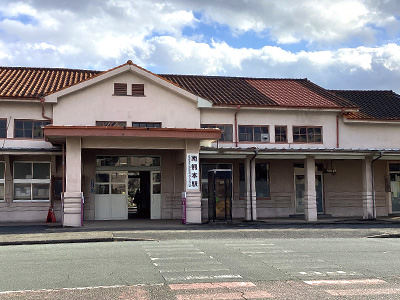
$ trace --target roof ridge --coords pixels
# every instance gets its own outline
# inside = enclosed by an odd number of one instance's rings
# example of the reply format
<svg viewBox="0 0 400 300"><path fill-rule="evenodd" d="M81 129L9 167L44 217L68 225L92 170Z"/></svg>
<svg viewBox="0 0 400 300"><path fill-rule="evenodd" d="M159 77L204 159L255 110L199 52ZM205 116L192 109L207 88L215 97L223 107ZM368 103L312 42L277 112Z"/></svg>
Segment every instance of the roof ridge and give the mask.
<svg viewBox="0 0 400 300"><path fill-rule="evenodd" d="M389 92L396 93L392 90L366 90L352 89L346 90L348 89L327 89L328 91L337 92Z"/></svg>
<svg viewBox="0 0 400 300"><path fill-rule="evenodd" d="M187 77L191 77L210 78L231 79L240 79L259 80L285 80L302 81L306 81L309 79L305 78L278 78L258 77L252 77L234 76L230 76L210 75L204 75L184 74L157 74L160 76L172 76Z"/></svg>
<svg viewBox="0 0 400 300"><path fill-rule="evenodd" d="M0 69L19 70L36 70L58 71L68 71L87 72L101 73L105 71L102 71L85 69L62 68L43 67L18 67L12 66L14 67L6 66L0 66Z"/></svg>

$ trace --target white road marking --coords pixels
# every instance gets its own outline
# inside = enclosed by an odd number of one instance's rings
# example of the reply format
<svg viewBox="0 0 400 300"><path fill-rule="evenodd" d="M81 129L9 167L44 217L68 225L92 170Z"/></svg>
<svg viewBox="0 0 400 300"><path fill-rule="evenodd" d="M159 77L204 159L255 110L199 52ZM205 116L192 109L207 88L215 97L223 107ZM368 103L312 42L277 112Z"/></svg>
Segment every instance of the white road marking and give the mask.
<svg viewBox="0 0 400 300"><path fill-rule="evenodd" d="M242 276L237 274L223 274L221 275L194 275L182 276L172 277L164 276L165 280L170 281L179 281L198 280L204 280L223 279L233 279L242 278Z"/></svg>
<svg viewBox="0 0 400 300"><path fill-rule="evenodd" d="M387 283L386 281L378 279L356 279L354 280L322 280L308 281L304 281L306 284L319 286L322 285L347 285L362 284L366 285L377 284L382 284Z"/></svg>

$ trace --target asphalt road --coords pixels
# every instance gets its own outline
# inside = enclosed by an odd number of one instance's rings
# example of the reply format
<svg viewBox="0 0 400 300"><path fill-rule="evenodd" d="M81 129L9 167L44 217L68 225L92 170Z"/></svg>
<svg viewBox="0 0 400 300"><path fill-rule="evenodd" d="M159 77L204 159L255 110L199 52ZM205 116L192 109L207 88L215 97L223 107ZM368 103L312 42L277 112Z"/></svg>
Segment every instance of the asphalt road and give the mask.
<svg viewBox="0 0 400 300"><path fill-rule="evenodd" d="M303 228L311 235L301 238L294 229L291 233L268 232L256 229L228 231L164 232L164 238L159 240L128 242L8 246L0 247L0 299L176 299L180 300L201 299L400 299L400 239L353 237L345 230L341 229L342 235L327 229L311 231Z"/></svg>

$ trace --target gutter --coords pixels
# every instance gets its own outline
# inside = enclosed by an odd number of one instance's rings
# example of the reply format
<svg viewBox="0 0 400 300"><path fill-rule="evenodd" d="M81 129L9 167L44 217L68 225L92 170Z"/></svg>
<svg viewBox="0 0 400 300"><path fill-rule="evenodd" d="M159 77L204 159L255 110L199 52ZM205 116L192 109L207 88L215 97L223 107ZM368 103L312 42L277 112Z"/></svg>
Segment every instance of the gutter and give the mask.
<svg viewBox="0 0 400 300"><path fill-rule="evenodd" d="M254 221L253 212L253 205L252 182L252 162L256 157L258 154L258 149L254 149L254 156L251 158L250 163L250 195L251 213L251 221Z"/></svg>
<svg viewBox="0 0 400 300"><path fill-rule="evenodd" d="M376 199L375 195L374 170L374 163L378 160L383 157L384 152L380 152L378 157L372 160L371 162L371 166L372 184L372 191L373 209L373 219L376 219Z"/></svg>

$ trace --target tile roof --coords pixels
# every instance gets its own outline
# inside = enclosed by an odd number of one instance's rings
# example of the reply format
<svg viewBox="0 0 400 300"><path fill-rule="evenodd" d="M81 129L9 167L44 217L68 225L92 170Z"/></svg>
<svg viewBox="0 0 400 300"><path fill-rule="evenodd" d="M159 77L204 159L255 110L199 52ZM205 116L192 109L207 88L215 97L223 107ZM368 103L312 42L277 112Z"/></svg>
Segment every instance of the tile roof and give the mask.
<svg viewBox="0 0 400 300"><path fill-rule="evenodd" d="M360 108L359 112L349 112L344 115L349 119L381 120L400 120L400 95L392 91L362 90L332 90L329 91L348 100Z"/></svg>
<svg viewBox="0 0 400 300"><path fill-rule="evenodd" d="M259 78L228 77L212 76L178 75L162 74L161 76L177 84L184 89L190 92L210 101L216 106L221 105L264 106L294 107L301 108L355 108L358 107L340 96L336 96L306 79L281 79Z"/></svg>
<svg viewBox="0 0 400 300"><path fill-rule="evenodd" d="M102 72L97 71L53 68L40 68L18 67L0 67L0 98L25 99L36 99L46 94L48 94L73 85L77 83L88 79Z"/></svg>

